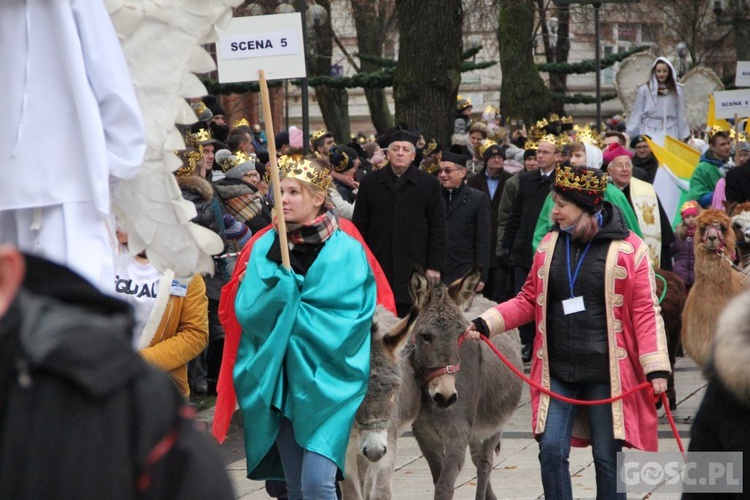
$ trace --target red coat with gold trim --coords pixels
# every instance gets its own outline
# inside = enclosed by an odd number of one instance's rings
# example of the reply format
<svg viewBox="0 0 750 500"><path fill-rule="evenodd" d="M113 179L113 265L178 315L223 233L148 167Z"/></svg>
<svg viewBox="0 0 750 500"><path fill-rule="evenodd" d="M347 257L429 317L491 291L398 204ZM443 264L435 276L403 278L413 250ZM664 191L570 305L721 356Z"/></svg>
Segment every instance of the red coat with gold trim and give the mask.
<svg viewBox="0 0 750 500"><path fill-rule="evenodd" d="M626 239L612 241L607 254L605 277L606 310L609 347L611 395L616 396L646 381L646 374L658 371L670 371L665 332L655 291L654 273L649 261L649 247L631 231ZM536 325L536 335L533 346L531 378L547 389L551 388L546 336L546 300L550 265L559 233L551 232L543 240L535 254L531 271L522 291L514 298L486 311L481 315L492 333L504 332L533 320ZM640 391L612 404L614 438L625 441L626 446L648 451L656 451L658 447L657 416L649 391ZM532 426L535 436L544 432L550 397L532 388ZM587 446L590 442L585 407L577 415L571 442L572 446Z"/></svg>

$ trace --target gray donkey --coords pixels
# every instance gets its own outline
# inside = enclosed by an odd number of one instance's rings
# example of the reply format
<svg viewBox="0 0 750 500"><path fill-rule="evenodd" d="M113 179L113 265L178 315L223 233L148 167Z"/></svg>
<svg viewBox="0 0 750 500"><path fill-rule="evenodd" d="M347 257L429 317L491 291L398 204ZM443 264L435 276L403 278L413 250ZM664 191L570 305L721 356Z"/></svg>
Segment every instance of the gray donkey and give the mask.
<svg viewBox="0 0 750 500"><path fill-rule="evenodd" d="M477 468L477 499L495 499L489 480L495 453L499 451L502 427L516 409L521 396L522 382L496 356L484 342L466 341L459 347L458 340L468 323L467 318L473 318L493 304L485 299L484 304L462 311L472 298L480 276L479 270L475 269L449 287L428 278L418 269L410 277L410 291L414 300L414 306L408 318L399 321L379 315L374 322L389 330L373 336L371 375L367 394L357 414L347 462L348 479L344 488L345 498L391 499L391 479L395 462L397 437L410 424L422 452L428 462L433 478L436 500L453 498L455 482L465 458L466 446L470 447L472 460ZM517 368L522 366L518 333L514 330L493 338L493 343ZM357 441L362 455L355 459ZM365 471L362 483L356 477Z"/></svg>

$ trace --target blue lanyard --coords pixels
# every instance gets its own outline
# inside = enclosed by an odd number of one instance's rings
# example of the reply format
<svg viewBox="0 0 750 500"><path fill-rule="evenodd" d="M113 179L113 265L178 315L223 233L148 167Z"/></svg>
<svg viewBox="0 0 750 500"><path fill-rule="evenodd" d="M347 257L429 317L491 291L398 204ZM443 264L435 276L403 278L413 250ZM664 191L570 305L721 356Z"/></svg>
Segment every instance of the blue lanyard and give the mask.
<svg viewBox="0 0 750 500"><path fill-rule="evenodd" d="M588 250L591 244L591 241L587 244L581 255L576 267L574 274L571 274L570 253L570 236L566 234L567 264L567 269L569 281L570 293L570 298L574 298L574 293L573 293L575 281L576 281L583 261Z"/></svg>

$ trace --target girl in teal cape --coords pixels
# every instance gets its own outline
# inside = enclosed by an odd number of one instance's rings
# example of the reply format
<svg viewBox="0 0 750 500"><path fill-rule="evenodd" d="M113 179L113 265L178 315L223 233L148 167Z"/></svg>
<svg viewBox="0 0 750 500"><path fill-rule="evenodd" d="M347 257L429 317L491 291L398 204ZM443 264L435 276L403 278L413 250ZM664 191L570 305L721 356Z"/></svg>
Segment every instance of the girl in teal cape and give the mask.
<svg viewBox="0 0 750 500"><path fill-rule="evenodd" d="M290 498L335 499L335 478L342 476L347 445L354 416L366 392L370 358L370 332L376 301L376 285L362 245L339 229L334 214L326 208L326 193L330 178L325 167L316 160L295 159L281 165L282 204L286 220L292 270L283 268L277 230L270 231L255 243L235 303L237 318L243 330L234 371L234 383L243 416L248 477L254 479L286 479Z"/></svg>

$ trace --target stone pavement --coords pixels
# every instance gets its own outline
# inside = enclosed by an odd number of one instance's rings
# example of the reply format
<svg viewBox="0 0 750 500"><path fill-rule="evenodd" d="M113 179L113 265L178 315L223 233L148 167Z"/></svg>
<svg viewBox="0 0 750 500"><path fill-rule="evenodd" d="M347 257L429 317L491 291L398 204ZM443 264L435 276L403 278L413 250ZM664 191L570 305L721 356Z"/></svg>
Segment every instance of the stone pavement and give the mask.
<svg viewBox="0 0 750 500"><path fill-rule="evenodd" d="M498 498L523 499L543 498L536 442L532 438L530 427L531 413L529 391L526 387L518 409L506 426L504 432L501 451L496 457L491 480L493 489ZM415 500L428 499L433 497L432 481L428 466L410 432L406 433L399 438L397 463L393 481L393 500ZM702 399L706 383L696 365L687 358L679 358L676 367L676 386L678 406L673 414L685 447L687 449L690 426ZM247 499L268 499L263 483L246 479L246 474L241 430L234 430L221 448L227 469L232 479L236 492L236 498ZM595 498L594 468L590 448L573 448L570 457L570 468L573 479L574 498ZM457 482L454 499L474 499L476 475L469 456ZM678 447L662 408L660 412L659 451L677 451ZM663 499L676 498L675 494L659 493L658 487L648 498L653 499ZM525 367L528 374L529 365Z"/></svg>

